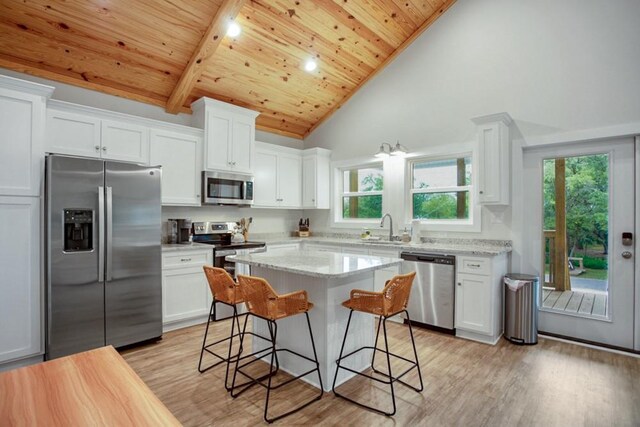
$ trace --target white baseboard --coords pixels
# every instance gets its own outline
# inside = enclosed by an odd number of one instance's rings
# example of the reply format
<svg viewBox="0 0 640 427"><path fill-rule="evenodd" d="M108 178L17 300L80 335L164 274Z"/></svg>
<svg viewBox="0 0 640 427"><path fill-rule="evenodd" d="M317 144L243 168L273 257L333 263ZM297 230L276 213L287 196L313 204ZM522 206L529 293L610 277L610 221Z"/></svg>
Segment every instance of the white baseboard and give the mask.
<svg viewBox="0 0 640 427"><path fill-rule="evenodd" d="M496 336L490 336L478 333L463 330L459 329L456 329L456 337L462 338L491 345L496 345L503 334L499 334L496 338Z"/></svg>
<svg viewBox="0 0 640 427"><path fill-rule="evenodd" d="M208 315L207 315L197 317L173 322L165 323L163 325L163 333L164 333L196 325L206 323Z"/></svg>
<svg viewBox="0 0 640 427"><path fill-rule="evenodd" d="M41 355L36 355L38 356L34 356L16 360L0 364L0 372L14 369L31 365L43 362L45 356Z"/></svg>

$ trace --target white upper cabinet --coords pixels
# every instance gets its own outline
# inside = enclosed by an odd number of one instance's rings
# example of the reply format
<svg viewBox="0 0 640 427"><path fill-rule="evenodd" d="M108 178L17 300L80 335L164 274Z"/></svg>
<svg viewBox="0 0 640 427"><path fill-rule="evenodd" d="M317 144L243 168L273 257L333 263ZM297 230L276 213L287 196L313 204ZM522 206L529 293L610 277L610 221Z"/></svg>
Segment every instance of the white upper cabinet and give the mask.
<svg viewBox="0 0 640 427"><path fill-rule="evenodd" d="M101 129L102 157L114 160L142 163L146 163L149 158L149 131L147 127L123 122L119 122L108 120L102 120Z"/></svg>
<svg viewBox="0 0 640 427"><path fill-rule="evenodd" d="M250 174L254 173L253 166L255 135L255 119L259 113L254 111L208 98L202 98L192 104L193 113L193 125L204 129L204 170L225 171Z"/></svg>
<svg viewBox="0 0 640 427"><path fill-rule="evenodd" d="M306 149L302 153L303 157L302 172L302 208L330 209L330 150L320 148Z"/></svg>
<svg viewBox="0 0 640 427"><path fill-rule="evenodd" d="M201 131L195 130L188 132L180 132L157 129L150 129L150 164L162 166L162 205L201 206L201 180L202 162L201 158L202 146L202 140Z"/></svg>
<svg viewBox="0 0 640 427"><path fill-rule="evenodd" d="M492 205L510 205L510 180L511 146L509 131L509 126L512 121L511 117L506 113L498 113L493 115L478 117L472 120L477 126L479 157L478 163L479 167L478 199L481 204Z"/></svg>
<svg viewBox="0 0 640 427"><path fill-rule="evenodd" d="M278 200L278 179L277 175L278 169L278 154L273 151L257 148L255 155L254 180L254 207L272 207L277 206Z"/></svg>
<svg viewBox="0 0 640 427"><path fill-rule="evenodd" d="M47 110L47 124L46 151L52 153L89 157L145 164L149 164L149 128L148 123L153 123L153 121L123 114L57 101L50 101Z"/></svg>
<svg viewBox="0 0 640 427"><path fill-rule="evenodd" d="M255 180L254 187L255 198L254 207L290 208L300 209L302 200L302 159L300 150L256 142L254 176Z"/></svg>
<svg viewBox="0 0 640 427"><path fill-rule="evenodd" d="M0 75L0 142L0 188L0 195L40 196L43 166L45 117L46 99L53 91L52 87L32 83Z"/></svg>
<svg viewBox="0 0 640 427"><path fill-rule="evenodd" d="M46 150L52 153L74 155L92 157L100 157L101 153L101 138L100 119L98 118L70 112L56 110L50 107L47 111L47 131Z"/></svg>

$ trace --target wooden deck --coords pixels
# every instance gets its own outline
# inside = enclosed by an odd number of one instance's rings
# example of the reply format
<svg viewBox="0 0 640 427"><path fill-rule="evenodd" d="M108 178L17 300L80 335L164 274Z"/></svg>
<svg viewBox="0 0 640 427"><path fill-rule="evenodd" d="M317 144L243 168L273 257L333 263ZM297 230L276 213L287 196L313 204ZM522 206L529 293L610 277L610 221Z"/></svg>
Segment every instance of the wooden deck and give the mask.
<svg viewBox="0 0 640 427"><path fill-rule="evenodd" d="M550 289L543 289L543 308L559 312L572 313L596 317L607 317L608 296L606 293L590 292L561 291L557 291Z"/></svg>

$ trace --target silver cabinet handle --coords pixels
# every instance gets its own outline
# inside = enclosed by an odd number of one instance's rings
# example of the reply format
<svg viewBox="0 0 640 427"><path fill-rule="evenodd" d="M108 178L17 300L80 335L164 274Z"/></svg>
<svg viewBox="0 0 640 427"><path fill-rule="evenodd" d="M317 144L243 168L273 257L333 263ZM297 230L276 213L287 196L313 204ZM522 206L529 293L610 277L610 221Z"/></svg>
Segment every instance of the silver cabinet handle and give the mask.
<svg viewBox="0 0 640 427"><path fill-rule="evenodd" d="M462 286L462 283L460 282L457 283L458 286Z"/></svg>
<svg viewBox="0 0 640 427"><path fill-rule="evenodd" d="M478 268L480 267L480 264L468 264L469 267Z"/></svg>
<svg viewBox="0 0 640 427"><path fill-rule="evenodd" d="M483 194L484 193L481 189L479 192L479 194Z"/></svg>
<svg viewBox="0 0 640 427"><path fill-rule="evenodd" d="M105 146L103 147L102 148L103 152L106 152L107 151L107 147Z"/></svg>
<svg viewBox="0 0 640 427"><path fill-rule="evenodd" d="M101 146L97 145L95 147L96 152L99 152L100 151L100 147Z"/></svg>
<svg viewBox="0 0 640 427"><path fill-rule="evenodd" d="M186 262L191 261L191 258L181 258L181 262Z"/></svg>
<svg viewBox="0 0 640 427"><path fill-rule="evenodd" d="M112 204L113 200L112 193L112 187L106 187L106 277L105 281L108 282L112 280L112 266L113 262L112 258L113 221L113 209Z"/></svg>
<svg viewBox="0 0 640 427"><path fill-rule="evenodd" d="M105 252L104 254L105 246L105 220L104 216L105 212L105 192L103 186L99 186L98 189L98 259L98 282L100 283L104 282L104 264ZM95 147L99 150L98 146Z"/></svg>
<svg viewBox="0 0 640 427"><path fill-rule="evenodd" d="M632 257L632 253L628 251L624 251L622 254L622 257L626 259L630 259Z"/></svg>

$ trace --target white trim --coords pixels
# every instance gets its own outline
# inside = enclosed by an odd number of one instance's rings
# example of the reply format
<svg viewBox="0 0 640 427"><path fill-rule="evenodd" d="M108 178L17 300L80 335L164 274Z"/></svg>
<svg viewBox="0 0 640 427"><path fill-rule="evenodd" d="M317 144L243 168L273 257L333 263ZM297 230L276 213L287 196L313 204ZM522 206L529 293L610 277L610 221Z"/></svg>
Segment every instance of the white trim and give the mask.
<svg viewBox="0 0 640 427"><path fill-rule="evenodd" d="M0 75L0 87L16 91L23 93L27 93L48 98L52 95L55 89L53 86L49 86L20 79L3 75Z"/></svg>
<svg viewBox="0 0 640 427"><path fill-rule="evenodd" d="M513 121L512 117L506 112L500 112L502 113L497 113L476 117L471 119L472 122L477 125L500 122L504 123L508 127Z"/></svg>
<svg viewBox="0 0 640 427"><path fill-rule="evenodd" d="M166 122L118 112L112 111L51 99L47 101L47 107L54 110L74 113L101 119L110 119L122 122L132 123L145 126L156 129L166 130L199 137L203 137L204 133L203 129Z"/></svg>
<svg viewBox="0 0 640 427"><path fill-rule="evenodd" d="M469 191L469 218L465 220L452 219L448 220L443 219L431 220L420 219L420 231L429 231L474 232L481 232L481 221L482 209L478 201L477 189L478 173L478 158L477 143L469 142L446 147L442 150L436 150L431 154L415 154L408 156L403 189L405 210L403 216L405 223L410 224L413 220L413 194L420 193L435 193L465 191ZM445 187L424 189L414 189L412 180L413 167L414 163L462 158L460 157L471 157L472 177L470 186Z"/></svg>
<svg viewBox="0 0 640 427"><path fill-rule="evenodd" d="M332 190L331 219L331 228L359 228L379 224L381 218L362 219L342 218L342 198L344 195L349 196L381 196L384 210L384 189L387 185L384 167L384 162L379 159L374 159L368 158L364 159L360 159L336 161L331 163L332 175L332 179L331 186ZM382 167L383 181L383 191L344 193L342 192L343 184L343 173L345 170L377 167L378 166Z"/></svg>
<svg viewBox="0 0 640 427"><path fill-rule="evenodd" d="M214 108L218 110L222 110L230 113L246 115L251 117L255 119L260 113L256 111L246 108L241 107L236 105L205 97L203 97L193 102L190 106L194 112L203 108Z"/></svg>
<svg viewBox="0 0 640 427"><path fill-rule="evenodd" d="M636 358L640 358L640 354L614 349L606 347L589 344L577 341L560 338L558 337L541 334L537 337L541 338L575 345L588 348L617 354L631 357Z"/></svg>
<svg viewBox="0 0 640 427"><path fill-rule="evenodd" d="M530 137L526 137L512 141L521 143L525 147L530 147L557 144L561 144L577 142L584 142L602 140L616 139L626 137L632 137L640 135L640 122L634 122L630 123L622 124L598 128L577 130L546 135Z"/></svg>
<svg viewBox="0 0 640 427"><path fill-rule="evenodd" d="M635 253L634 286L635 293L634 316L634 348L636 351L640 351L640 263L638 260L638 256L640 253L640 242L638 236L638 230L640 230L640 197L637 195L640 190L640 136L635 136L635 166L634 170L635 176L635 186L634 190L635 200L635 243L634 251Z"/></svg>

